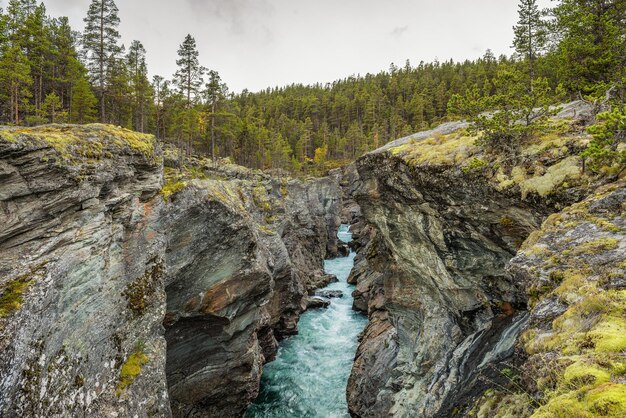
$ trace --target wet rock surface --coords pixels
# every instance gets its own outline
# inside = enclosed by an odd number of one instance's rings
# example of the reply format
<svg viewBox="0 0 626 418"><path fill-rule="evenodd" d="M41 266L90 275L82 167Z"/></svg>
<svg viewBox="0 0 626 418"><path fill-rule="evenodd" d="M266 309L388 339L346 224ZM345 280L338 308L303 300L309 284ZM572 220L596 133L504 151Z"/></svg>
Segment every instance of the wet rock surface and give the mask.
<svg viewBox="0 0 626 418"><path fill-rule="evenodd" d="M307 309L313 309L326 308L330 305L331 301L327 298L319 296L313 296L311 297L307 297L306 299L306 303Z"/></svg>
<svg viewBox="0 0 626 418"><path fill-rule="evenodd" d="M315 296L318 296L329 299L334 298L342 298L344 295L342 291L340 290L321 290L315 292Z"/></svg>

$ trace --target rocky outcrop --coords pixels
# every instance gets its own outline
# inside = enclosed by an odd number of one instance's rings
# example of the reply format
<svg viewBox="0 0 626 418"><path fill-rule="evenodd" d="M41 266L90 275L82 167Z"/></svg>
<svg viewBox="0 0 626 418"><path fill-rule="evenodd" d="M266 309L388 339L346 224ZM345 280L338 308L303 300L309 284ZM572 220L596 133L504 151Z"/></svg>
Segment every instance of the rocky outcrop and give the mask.
<svg viewBox="0 0 626 418"><path fill-rule="evenodd" d="M170 416L165 375L165 340L162 335L165 295L163 283L164 257L163 237L156 227L163 205L160 194L162 171L159 150L152 137L110 127L97 125L88 127L52 126L30 130L0 129L0 355L0 415L6 417L51 417Z"/></svg>
<svg viewBox="0 0 626 418"><path fill-rule="evenodd" d="M341 193L338 176L304 181L273 177L224 163L217 167L195 158L187 160L189 170L179 179L176 171L167 169L169 181L163 186L163 156L153 137L105 125L75 126L53 126L30 129L0 129L0 303L0 416L82 417L184 416L189 417L240 417L257 393L263 364L275 356L278 338L297 332L298 315L306 308L308 293L336 278L323 274L323 258L337 251L336 232L340 222Z"/></svg>
<svg viewBox="0 0 626 418"><path fill-rule="evenodd" d="M528 320L526 288L505 267L531 232L537 229L548 215L584 197L589 191L588 180L582 174L581 161L570 153L586 145L586 135L574 134L542 138L522 151L520 161L513 167L510 162L494 160L477 148L462 124L447 124L438 129L400 140L357 160L359 180L354 196L363 213L367 238L359 253L351 279L356 282L355 308L369 312L370 321L359 346L347 392L351 415L361 417L453 416L466 403L502 377L497 366L514 352L517 337Z"/></svg>
<svg viewBox="0 0 626 418"><path fill-rule="evenodd" d="M626 189L623 181L599 189L587 199L549 217L540 230L532 234L516 257L511 260L508 269L515 279L525 286L530 297L530 317L528 325L520 340L520 347L525 354L524 361L517 367L510 370L509 383L483 394L468 413L473 416L484 418L500 416L533 417L544 418L556 416L619 417L626 415L626 358L623 353L626 348L626 282L625 278L626 258Z"/></svg>
<svg viewBox="0 0 626 418"><path fill-rule="evenodd" d="M325 284L333 278L323 273L322 262L328 250L327 232L332 235L339 204L339 185L332 179L322 179L303 183L299 181L280 181L252 172L237 179L194 180L172 196L164 217L164 228L167 239L166 262L167 313L165 323L168 346L167 371L174 416L240 416L258 393L262 364L274 358L277 347L277 338L297 332L299 314L307 308L309 291Z"/></svg>

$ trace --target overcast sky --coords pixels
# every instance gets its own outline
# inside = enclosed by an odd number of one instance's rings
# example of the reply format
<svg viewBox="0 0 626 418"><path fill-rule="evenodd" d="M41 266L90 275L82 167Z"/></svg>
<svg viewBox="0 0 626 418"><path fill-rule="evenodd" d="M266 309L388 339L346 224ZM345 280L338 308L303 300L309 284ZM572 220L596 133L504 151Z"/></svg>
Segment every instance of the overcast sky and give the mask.
<svg viewBox="0 0 626 418"><path fill-rule="evenodd" d="M497 54L511 54L512 28L517 19L517 0L125 0L116 0L121 21L120 29L123 43L127 45L134 39L140 40L147 49L150 73L170 77L176 70L175 60L178 47L188 32L197 39L202 65L217 70L233 91L240 91L245 88L255 91L271 86L280 86L296 82L307 83L328 82L354 74L374 73L388 68L392 61L401 67L408 58L414 65L422 61L475 58L490 48ZM51 16L69 16L73 28L82 30L84 16L91 0L43 0ZM8 0L0 0L0 5L6 6ZM545 6L550 0L539 0Z"/></svg>

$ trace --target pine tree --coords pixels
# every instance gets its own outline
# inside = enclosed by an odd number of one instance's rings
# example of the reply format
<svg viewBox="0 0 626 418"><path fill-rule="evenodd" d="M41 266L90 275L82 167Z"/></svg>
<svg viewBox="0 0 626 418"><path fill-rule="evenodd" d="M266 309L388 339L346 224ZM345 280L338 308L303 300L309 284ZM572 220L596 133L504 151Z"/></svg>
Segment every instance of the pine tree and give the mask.
<svg viewBox="0 0 626 418"><path fill-rule="evenodd" d="M199 54L197 49L195 40L189 33L179 48L178 53L179 58L176 62L179 68L175 74L173 82L178 87L180 92L185 98L186 111L185 114L187 117L185 130L187 134L187 153L191 155L193 128L193 118L194 112L191 111L202 84L202 79L205 69L200 65L198 60Z"/></svg>
<svg viewBox="0 0 626 418"><path fill-rule="evenodd" d="M192 106L202 84L202 77L205 71L204 67L200 66L198 58L200 53L197 50L195 39L191 35L187 35L184 41L180 46L178 52L179 59L176 62L179 68L174 76L174 83L179 89L186 99L186 105L189 109Z"/></svg>
<svg viewBox="0 0 626 418"><path fill-rule="evenodd" d="M72 98L70 112L70 117L72 122L83 124L86 123L93 122L96 114L95 108L98 104L98 100L94 94L88 81L85 77L80 77L73 86L72 93Z"/></svg>
<svg viewBox="0 0 626 418"><path fill-rule="evenodd" d="M52 123L56 123L59 119L64 119L60 113L61 109L61 101L58 95L54 92L47 95L42 105L42 116L48 119L48 121Z"/></svg>
<svg viewBox="0 0 626 418"><path fill-rule="evenodd" d="M103 124L106 120L106 104L107 74L110 70L109 65L115 62L114 57L121 51L118 42L120 35L117 29L120 22L118 15L118 9L113 0L92 0L85 20L86 25L83 37L83 43L88 63L88 68L94 84L97 88L100 104L100 119Z"/></svg>
<svg viewBox="0 0 626 418"><path fill-rule="evenodd" d="M47 21L46 10L42 4L33 8L30 4L25 5L27 15L23 29L24 36L23 37L22 46L26 53L28 59L33 80L33 97L34 101L33 105L34 115L30 118L32 124L38 124L46 121L42 111L42 106L45 98L51 71L52 51L52 42L50 28Z"/></svg>
<svg viewBox="0 0 626 418"><path fill-rule="evenodd" d="M26 56L18 45L13 45L4 50L0 62L0 85L9 99L9 118L10 122L16 125L20 124L23 109L29 107L28 99L31 95L29 88L33 83L30 72L30 65Z"/></svg>
<svg viewBox="0 0 626 418"><path fill-rule="evenodd" d="M556 18L556 28L561 39L557 46L559 70L558 76L572 92L602 97L611 86L622 82L626 65L626 0L561 0L560 4L553 10Z"/></svg>
<svg viewBox="0 0 626 418"><path fill-rule="evenodd" d="M131 106L133 117L134 129L144 133L151 94L151 87L148 78L148 73L146 61L146 51L143 45L139 41L135 40L131 44L126 58L128 69L130 73L131 92L133 98L133 102Z"/></svg>
<svg viewBox="0 0 626 418"><path fill-rule="evenodd" d="M222 81L217 71L211 70L209 73L209 80L206 86L205 94L207 106L209 107L210 125L210 132L211 154L212 160L216 162L216 118L218 115L218 107L222 101L226 99L227 91L227 87Z"/></svg>
<svg viewBox="0 0 626 418"><path fill-rule="evenodd" d="M515 39L514 37L513 45L518 55L524 59L528 65L529 71L529 83L531 87L535 77L535 69L537 57L545 50L547 42L547 36L546 25L542 18L542 14L537 4L537 0L520 0L518 8L519 22L513 27Z"/></svg>
<svg viewBox="0 0 626 418"><path fill-rule="evenodd" d="M154 75L152 83L152 90L154 91L155 111L155 135L157 139L161 139L162 119L162 108L163 102L166 96L167 85L162 76Z"/></svg>

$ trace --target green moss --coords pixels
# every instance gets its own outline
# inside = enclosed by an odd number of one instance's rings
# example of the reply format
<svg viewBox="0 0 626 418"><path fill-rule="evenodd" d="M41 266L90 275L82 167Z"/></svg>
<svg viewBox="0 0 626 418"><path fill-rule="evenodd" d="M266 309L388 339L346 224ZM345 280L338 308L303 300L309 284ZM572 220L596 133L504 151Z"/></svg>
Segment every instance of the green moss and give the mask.
<svg viewBox="0 0 626 418"><path fill-rule="evenodd" d="M275 231L268 227L264 225L258 225L258 230L267 235L274 235L275 233Z"/></svg>
<svg viewBox="0 0 626 418"><path fill-rule="evenodd" d="M557 187L563 184L567 180L572 180L579 179L582 175L582 167L580 157L569 157L554 165L549 167L546 173L540 176L533 177L519 182L524 197L529 193L535 193L542 197L546 196L553 192Z"/></svg>
<svg viewBox="0 0 626 418"><path fill-rule="evenodd" d="M23 295L34 282L29 276L24 276L11 281L4 286L1 291L0 302L0 318L8 317L21 308L23 301Z"/></svg>
<svg viewBox="0 0 626 418"><path fill-rule="evenodd" d="M626 385L607 382L607 383L600 384L591 389L587 388L583 390L574 391L563 394L552 399L544 406L538 409L532 416L532 418L594 418L598 417L619 418L626 416Z"/></svg>
<svg viewBox="0 0 626 418"><path fill-rule="evenodd" d="M256 185L252 190L253 199L256 206L260 209L264 211L268 212L272 210L272 206L267 193L265 186L261 185Z"/></svg>
<svg viewBox="0 0 626 418"><path fill-rule="evenodd" d="M9 281L0 288L0 318L5 318L15 313L22 307L24 295L28 290L36 281L44 276L46 271L45 267L46 262L35 267L29 272L19 276Z"/></svg>
<svg viewBox="0 0 626 418"><path fill-rule="evenodd" d="M187 185L187 183L183 181L174 181L172 182L166 182L163 186L161 190L161 194L165 201L169 201L170 197L174 195L184 189Z"/></svg>
<svg viewBox="0 0 626 418"><path fill-rule="evenodd" d="M593 413L605 417L622 417L626 416L626 385L620 384L608 383L600 386L588 392L587 399L590 405L589 409Z"/></svg>
<svg viewBox="0 0 626 418"><path fill-rule="evenodd" d="M462 171L466 174L474 173L475 172L479 172L485 169L488 165L487 161L483 160L479 158L472 158L468 164L462 167Z"/></svg>
<svg viewBox="0 0 626 418"><path fill-rule="evenodd" d="M614 238L602 238L586 242L583 243L570 250L565 250L563 254L575 256L584 255L591 255L598 254L605 251L609 251L618 248L619 244L619 240Z"/></svg>
<svg viewBox="0 0 626 418"><path fill-rule="evenodd" d="M457 165L463 162L479 150L475 145L477 137L471 136L467 136L467 132L458 132L447 135L439 135L420 141L411 141L401 146L390 149L390 154L402 157L410 166L421 165Z"/></svg>
<svg viewBox="0 0 626 418"><path fill-rule="evenodd" d="M110 149L126 149L140 153L151 160L155 157L156 139L151 135L136 132L116 126L100 124L92 124L90 125L49 125L30 128L15 128L0 130L0 138L12 143L19 142L47 145L56 150L63 161L72 162L86 158L98 160L111 155Z"/></svg>
<svg viewBox="0 0 626 418"><path fill-rule="evenodd" d="M566 384L569 389L577 389L592 384L599 384L607 382L610 380L610 373L603 369L593 364L588 364L583 361L579 361L566 368L563 376L564 384Z"/></svg>
<svg viewBox="0 0 626 418"><path fill-rule="evenodd" d="M144 352L144 350L141 344L139 344L124 363L121 368L120 372L120 376L116 391L116 396L120 396L123 390L132 384L139 375L144 365L149 362L149 357Z"/></svg>
<svg viewBox="0 0 626 418"><path fill-rule="evenodd" d="M595 350L599 352L620 352L626 350L626 319L610 316L605 316L601 322L591 331L589 333L595 344Z"/></svg>

